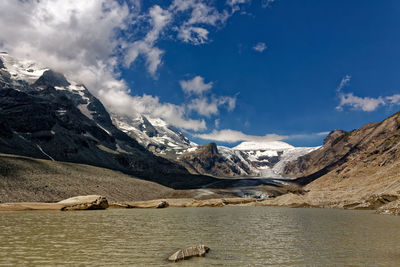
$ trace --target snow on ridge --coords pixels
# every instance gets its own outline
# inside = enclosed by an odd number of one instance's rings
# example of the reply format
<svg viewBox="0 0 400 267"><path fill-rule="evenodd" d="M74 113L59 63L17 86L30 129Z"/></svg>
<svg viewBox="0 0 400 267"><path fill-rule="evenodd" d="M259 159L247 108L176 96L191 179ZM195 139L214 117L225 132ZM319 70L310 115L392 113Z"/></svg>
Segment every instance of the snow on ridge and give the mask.
<svg viewBox="0 0 400 267"><path fill-rule="evenodd" d="M245 150L243 151L250 150L284 150L291 149L295 148L295 147L287 143L280 141L269 141L263 142L249 141L245 141L234 147L231 149L238 150Z"/></svg>
<svg viewBox="0 0 400 267"><path fill-rule="evenodd" d="M12 77L13 79L18 80L22 80L27 82L32 85L37 79L39 79L48 68L42 66L29 60L19 60L7 54L0 53L0 57L3 62L5 67Z"/></svg>

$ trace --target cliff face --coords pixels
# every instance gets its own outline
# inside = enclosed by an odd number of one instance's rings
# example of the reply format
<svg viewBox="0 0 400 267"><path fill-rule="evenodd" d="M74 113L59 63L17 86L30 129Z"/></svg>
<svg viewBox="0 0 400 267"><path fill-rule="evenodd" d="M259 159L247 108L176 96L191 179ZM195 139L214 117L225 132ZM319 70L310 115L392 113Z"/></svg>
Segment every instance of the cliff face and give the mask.
<svg viewBox="0 0 400 267"><path fill-rule="evenodd" d="M225 177L230 177L239 176L243 175L243 169L249 172L251 172L245 164L241 164L239 169L236 165L229 163L226 158L222 156L219 152L216 143L211 143L206 145L200 146L194 151L184 153L180 158L179 156L178 162L187 168L191 173L198 174L206 174L214 176ZM239 158L237 162L240 162Z"/></svg>

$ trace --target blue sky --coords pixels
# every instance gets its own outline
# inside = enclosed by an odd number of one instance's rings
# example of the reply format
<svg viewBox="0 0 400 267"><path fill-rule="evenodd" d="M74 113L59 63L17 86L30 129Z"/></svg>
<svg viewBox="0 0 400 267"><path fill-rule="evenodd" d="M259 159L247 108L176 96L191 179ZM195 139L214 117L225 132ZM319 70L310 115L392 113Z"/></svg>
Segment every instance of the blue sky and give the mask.
<svg viewBox="0 0 400 267"><path fill-rule="evenodd" d="M159 46L166 51L156 79L145 73L145 69L139 65L124 71L123 76L136 93L157 95L164 101L178 104L185 101L185 95L180 89L179 81L200 75L208 82L213 82L212 92L217 95L237 95L236 108L230 112L222 108L218 114L207 119L208 131L216 129L231 129L258 136L270 133L295 136L286 140L296 146L320 145L325 136L315 134L338 128L351 130L369 122L380 121L400 109L398 105L382 105L371 111L365 111L347 104L341 111L335 108L341 103L336 89L347 74L352 78L342 90L355 96L375 98L389 96L399 93L400 79L399 71L400 63L400 35L398 31L400 27L400 3L396 1L277 1L262 9L258 0L242 7L243 14L237 13L230 18L224 26L211 32L209 41L202 45L195 45L169 40L161 40ZM265 43L268 48L261 52L256 51L252 48L259 42ZM200 144L208 141L197 138L193 139ZM219 119L219 128L215 127L214 119Z"/></svg>
<svg viewBox="0 0 400 267"><path fill-rule="evenodd" d="M336 129L352 130L366 123L382 120L400 110L400 33L400 1L381 1L342 0L332 1L308 0L252 0L204 1L196 0L178 1L121 1L108 0L66 3L60 0L16 4L10 0L0 4L0 11L15 8L15 12L25 17L32 17L46 26L47 34L41 26L36 35L27 36L25 40L17 29L0 37L0 47L19 55L27 55L34 58L38 53L35 49L45 50L50 57L35 58L85 82L112 112L133 115L139 113L152 117L160 117L184 131L193 141L202 144L212 141L231 146L241 141L282 140L297 146L309 146L320 145L327 132ZM70 53L55 44L50 47L37 46L50 40L51 30L57 31L59 24L74 39L56 32ZM57 23L42 20L34 14L35 8L53 15ZM5 15L0 14L0 25L10 24ZM87 14L103 15L87 23ZM88 32L93 35L93 44L86 46ZM52 8L53 4L63 5L63 13ZM82 76L82 67L92 71ZM56 58L58 63L51 61L45 58ZM76 66L67 70L64 66ZM72 25L72 16L77 22Z"/></svg>

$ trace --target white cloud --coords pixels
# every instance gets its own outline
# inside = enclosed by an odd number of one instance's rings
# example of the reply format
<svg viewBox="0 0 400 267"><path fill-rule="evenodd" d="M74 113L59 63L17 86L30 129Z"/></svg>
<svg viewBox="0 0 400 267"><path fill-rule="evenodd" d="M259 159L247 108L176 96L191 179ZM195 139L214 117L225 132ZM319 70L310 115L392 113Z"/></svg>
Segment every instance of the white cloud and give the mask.
<svg viewBox="0 0 400 267"><path fill-rule="evenodd" d="M194 136L201 139L217 141L229 143L233 143L241 141L254 141L258 142L269 141L278 141L283 140L288 138L288 136L284 136L273 134L269 134L262 136L248 135L240 131L233 130L227 129L223 129L225 130L214 130L210 133L204 134L195 134Z"/></svg>
<svg viewBox="0 0 400 267"><path fill-rule="evenodd" d="M391 96L385 97L385 99L389 104L393 104L400 105L400 94L396 94Z"/></svg>
<svg viewBox="0 0 400 267"><path fill-rule="evenodd" d="M248 135L240 131L233 130L229 129L225 129L223 130L214 130L210 133L200 134L194 134L193 136L201 139L221 142L232 143L243 141L265 142L270 141L295 140L307 140L319 138L326 136L331 132L323 132L304 134L283 135L271 134L267 134L263 136Z"/></svg>
<svg viewBox="0 0 400 267"><path fill-rule="evenodd" d="M267 47L265 43L261 42L257 43L253 48L253 50L254 50L261 53L262 52L267 49Z"/></svg>
<svg viewBox="0 0 400 267"><path fill-rule="evenodd" d="M188 110L192 110L197 112L199 114L208 117L218 114L218 103L216 99L209 101L208 98L202 97L200 98L196 98L191 101L188 105Z"/></svg>
<svg viewBox="0 0 400 267"><path fill-rule="evenodd" d="M141 0L88 0L84 1L74 0L27 0L23 1L3 0L0 4L0 49L18 58L30 59L64 74L72 80L85 84L94 95L98 97L110 111L131 116L140 112L151 117L161 117L171 124L182 129L198 131L206 129L205 119L191 119L189 116L193 110L188 109L188 103L175 104L162 102L158 97L149 95L135 96L134 90L130 91L125 81L120 78L119 70L121 67L134 66L138 58L142 58L148 72L155 78L163 62L163 56L166 52L157 44L166 34L168 38L175 38L194 45L208 42L211 27L222 27L228 18L236 11L229 7L218 10L214 3L197 0L176 0L168 7L155 5L146 10L141 10ZM230 110L234 109L236 98L221 97L216 100L210 97L208 104L217 102L217 109L224 105ZM203 92L208 90L212 83L203 82ZM219 114L208 107L208 114ZM175 32L170 29L177 29L177 36L170 36ZM201 90L201 86L193 91Z"/></svg>
<svg viewBox="0 0 400 267"><path fill-rule="evenodd" d="M340 99L340 103L336 108L339 110L343 110L343 106L348 106L353 108L357 110L368 111L368 112L376 110L380 105L386 105L385 100L381 97L375 98L354 96L353 93L343 94L343 93L339 95Z"/></svg>
<svg viewBox="0 0 400 267"><path fill-rule="evenodd" d="M219 128L220 126L220 119L215 119L214 124L215 128Z"/></svg>
<svg viewBox="0 0 400 267"><path fill-rule="evenodd" d="M150 95L136 96L129 96L126 91L117 89L115 90L106 90L98 92L103 100L103 103L108 107L111 112L123 115L132 116L139 114L147 115L154 118L161 118L173 125L182 129L198 131L206 129L206 124L204 119L194 120L186 117L186 112L185 107L169 103L160 103L159 98Z"/></svg>
<svg viewBox="0 0 400 267"><path fill-rule="evenodd" d="M180 85L184 93L188 96L196 96L190 100L186 107L189 112L194 111L198 114L204 116L209 117L213 115L218 115L220 106L226 106L227 111L233 111L236 105L236 96L232 97L228 96L217 96L205 94L210 91L213 85L213 82L205 83L204 78L200 76L196 76L192 79L188 80L181 80Z"/></svg>
<svg viewBox="0 0 400 267"><path fill-rule="evenodd" d="M349 75L345 75L347 76L343 77L339 85L336 90L337 92L341 92L343 88L349 84L351 79L351 76Z"/></svg>
<svg viewBox="0 0 400 267"><path fill-rule="evenodd" d="M18 1L6 0L0 2L0 44L2 44L2 50L8 51L11 55L21 58L28 58L41 63L63 73L80 82L84 82L93 92L105 84L110 84L114 87L125 87L124 81L115 80L114 69L117 59L114 54L119 44L115 33L126 28L128 22L136 11L130 10L126 4L121 5L114 1L103 0L73 1L56 0L30 1Z"/></svg>
<svg viewBox="0 0 400 267"><path fill-rule="evenodd" d="M200 76L195 76L193 79L189 80L182 80L179 82L182 89L186 94L190 95L194 94L197 95L201 95L212 88L213 84L212 82L206 83L204 82L204 78Z"/></svg>
<svg viewBox="0 0 400 267"><path fill-rule="evenodd" d="M343 88L349 85L351 79L351 75L346 75L341 81L339 85L336 90L337 91L340 102L336 109L342 111L346 106L352 108L356 110L360 110L368 112L374 111L381 106L392 105L400 105L400 94L395 94L391 96L385 96L387 97L380 96L375 98L369 97L360 97L353 94L355 93L343 93Z"/></svg>
<svg viewBox="0 0 400 267"><path fill-rule="evenodd" d="M189 18L184 19L182 24L174 28L178 33L177 38L187 43L198 45L206 43L208 40L209 31L204 27L218 27L225 24L228 18L232 16L239 8L233 8L229 11L225 9L220 12L216 7L205 1L197 0L175 0L169 9L176 14L180 14L183 12L190 12Z"/></svg>
<svg viewBox="0 0 400 267"><path fill-rule="evenodd" d="M149 72L154 75L162 62L161 58L164 51L154 46L164 28L171 22L172 18L172 14L167 10L162 9L160 6L156 5L151 7L149 11L150 24L152 25L152 29L148 32L143 40L136 41L129 45L126 53L125 60L126 65L129 66L135 61L140 54L144 55L146 59L146 64Z"/></svg>
<svg viewBox="0 0 400 267"><path fill-rule="evenodd" d="M231 6L233 6L241 4L249 3L251 1L249 0L227 0L227 4Z"/></svg>
<svg viewBox="0 0 400 267"><path fill-rule="evenodd" d="M208 38L209 31L206 29L200 27L186 26L182 26L179 30L178 35L177 37L183 41L187 43L192 43L190 44L198 45L203 44L207 42Z"/></svg>
<svg viewBox="0 0 400 267"><path fill-rule="evenodd" d="M226 96L216 97L214 96L210 98L210 99L206 97L202 97L193 99L191 101L187 106L188 110L191 111L195 111L199 114L204 116L209 117L212 115L217 115L219 112L219 107L222 106L226 105L228 111L232 111L235 108L236 104L236 97L230 97Z"/></svg>
<svg viewBox="0 0 400 267"><path fill-rule="evenodd" d="M261 0L261 4L263 8L271 7L270 6L271 4L275 2L275 0Z"/></svg>

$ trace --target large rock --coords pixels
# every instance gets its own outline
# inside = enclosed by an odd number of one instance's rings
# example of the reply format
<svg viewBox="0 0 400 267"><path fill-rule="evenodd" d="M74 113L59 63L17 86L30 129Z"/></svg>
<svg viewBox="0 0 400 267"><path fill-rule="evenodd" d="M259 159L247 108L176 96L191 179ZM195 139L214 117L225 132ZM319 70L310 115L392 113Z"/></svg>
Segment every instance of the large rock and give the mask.
<svg viewBox="0 0 400 267"><path fill-rule="evenodd" d="M400 216L400 200L396 200L396 201L391 202L377 209L376 213L380 214L391 215L396 215Z"/></svg>
<svg viewBox="0 0 400 267"><path fill-rule="evenodd" d="M175 252L168 257L168 260L176 262L176 261L183 260L190 258L194 256L205 256L205 255L210 249L207 247L203 245L196 245L198 246L191 247L184 249L180 249Z"/></svg>
<svg viewBox="0 0 400 267"><path fill-rule="evenodd" d="M133 202L121 203L117 204L121 207L130 208L165 208L169 206L169 204L167 201L163 200L151 200L147 201L137 201ZM113 206L115 205L114 203Z"/></svg>
<svg viewBox="0 0 400 267"><path fill-rule="evenodd" d="M58 202L58 204L62 204L64 205L61 209L62 211L73 210L99 210L108 208L108 203L107 199L103 196L97 195L90 195L86 196L80 196L74 197Z"/></svg>

